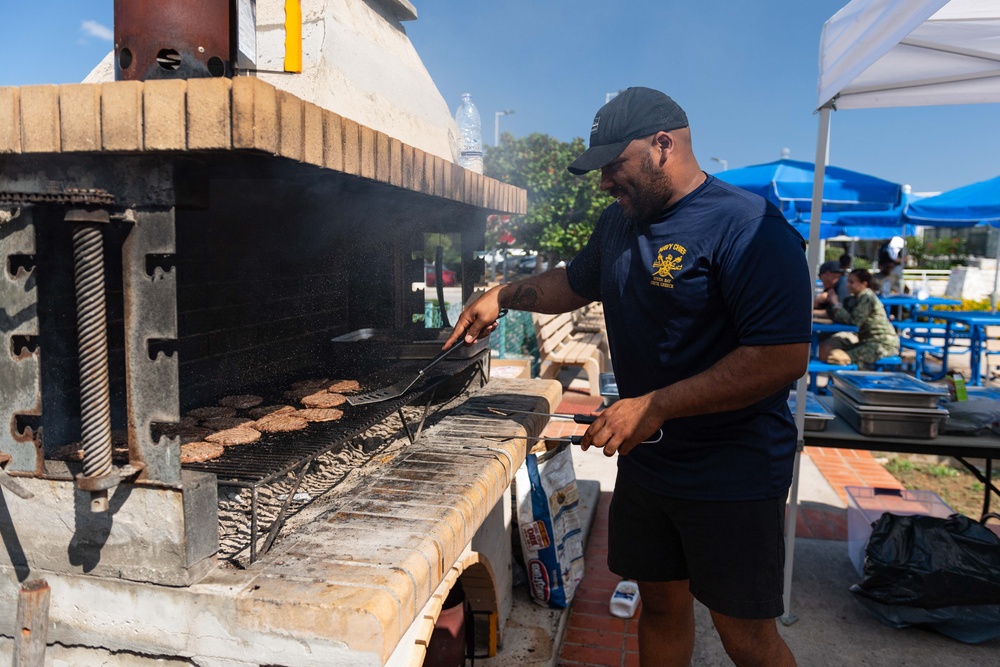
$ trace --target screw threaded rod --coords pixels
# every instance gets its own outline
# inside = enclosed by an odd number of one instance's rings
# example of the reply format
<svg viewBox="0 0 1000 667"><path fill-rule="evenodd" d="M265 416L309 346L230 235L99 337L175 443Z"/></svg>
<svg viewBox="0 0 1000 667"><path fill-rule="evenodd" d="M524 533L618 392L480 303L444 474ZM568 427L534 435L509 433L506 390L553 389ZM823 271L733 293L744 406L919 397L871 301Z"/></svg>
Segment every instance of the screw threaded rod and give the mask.
<svg viewBox="0 0 1000 667"><path fill-rule="evenodd" d="M112 468L108 363L102 233L98 224L77 224L74 228L73 238L78 322L82 436L84 454L83 469L84 477L101 477L110 473Z"/></svg>

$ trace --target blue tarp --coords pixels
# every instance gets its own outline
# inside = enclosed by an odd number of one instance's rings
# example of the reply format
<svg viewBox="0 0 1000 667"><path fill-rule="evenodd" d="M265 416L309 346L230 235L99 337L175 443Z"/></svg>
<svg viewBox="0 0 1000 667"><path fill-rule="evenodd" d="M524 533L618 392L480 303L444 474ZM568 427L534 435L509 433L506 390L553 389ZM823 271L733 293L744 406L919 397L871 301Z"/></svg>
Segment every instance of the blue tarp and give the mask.
<svg viewBox="0 0 1000 667"><path fill-rule="evenodd" d="M992 179L958 188L911 203L906 207L905 216L908 221L916 225L954 227L966 227L982 224L1000 227L1000 176Z"/></svg>
<svg viewBox="0 0 1000 667"><path fill-rule="evenodd" d="M814 173L814 163L784 159L774 162L718 172L714 174L717 178L767 198L781 209L788 220L803 221L801 213L810 211ZM826 166L823 193L823 212L856 211L884 211L900 206L902 199L902 186L873 176L833 166Z"/></svg>

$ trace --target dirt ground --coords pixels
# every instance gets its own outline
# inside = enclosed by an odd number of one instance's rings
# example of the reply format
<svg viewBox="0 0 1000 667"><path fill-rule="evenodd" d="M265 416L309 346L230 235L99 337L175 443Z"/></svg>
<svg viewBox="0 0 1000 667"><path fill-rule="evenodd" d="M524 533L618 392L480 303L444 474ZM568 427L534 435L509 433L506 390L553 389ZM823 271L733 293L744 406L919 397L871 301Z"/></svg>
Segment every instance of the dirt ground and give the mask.
<svg viewBox="0 0 1000 667"><path fill-rule="evenodd" d="M933 491L948 505L958 512L978 520L982 512L985 486L963 467L957 468L944 463L930 463L916 462L905 458L887 454L888 461L884 464L887 470L907 489ZM1000 513L1000 499L993 497L991 511ZM993 477L995 486L998 477L995 471Z"/></svg>

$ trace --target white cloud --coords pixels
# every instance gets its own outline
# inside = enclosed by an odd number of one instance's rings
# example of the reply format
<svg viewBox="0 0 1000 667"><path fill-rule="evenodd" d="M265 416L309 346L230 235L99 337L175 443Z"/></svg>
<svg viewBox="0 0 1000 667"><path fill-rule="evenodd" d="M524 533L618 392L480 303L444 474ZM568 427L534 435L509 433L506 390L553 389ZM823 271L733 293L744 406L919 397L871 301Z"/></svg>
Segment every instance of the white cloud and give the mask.
<svg viewBox="0 0 1000 667"><path fill-rule="evenodd" d="M113 30L96 21L90 20L84 20L81 25L81 30L88 35L108 41L113 41L114 35Z"/></svg>

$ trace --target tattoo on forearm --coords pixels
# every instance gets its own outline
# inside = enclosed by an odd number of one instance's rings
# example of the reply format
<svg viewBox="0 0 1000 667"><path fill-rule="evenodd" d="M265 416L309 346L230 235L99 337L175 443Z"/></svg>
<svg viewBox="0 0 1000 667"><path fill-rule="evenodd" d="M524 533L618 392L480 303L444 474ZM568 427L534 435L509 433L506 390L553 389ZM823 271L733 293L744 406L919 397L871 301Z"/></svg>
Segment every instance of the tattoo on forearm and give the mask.
<svg viewBox="0 0 1000 667"><path fill-rule="evenodd" d="M501 306L521 310L531 310L538 302L541 292L539 288L529 285L515 285L511 287L513 294L510 289L501 292L502 300Z"/></svg>

